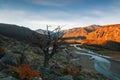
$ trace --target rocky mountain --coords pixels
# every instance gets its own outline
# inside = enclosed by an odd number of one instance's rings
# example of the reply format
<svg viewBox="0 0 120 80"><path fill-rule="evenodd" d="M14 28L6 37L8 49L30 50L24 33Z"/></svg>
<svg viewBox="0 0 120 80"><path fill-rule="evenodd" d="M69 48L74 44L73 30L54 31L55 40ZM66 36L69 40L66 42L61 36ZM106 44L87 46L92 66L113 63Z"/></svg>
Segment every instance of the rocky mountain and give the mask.
<svg viewBox="0 0 120 80"><path fill-rule="evenodd" d="M102 43L102 41L111 40L112 41L120 42L120 24L115 24L117 25L106 25L101 28L98 29L92 32L87 35L87 39L91 39L92 41L92 39L99 40L103 40L100 42Z"/></svg>
<svg viewBox="0 0 120 80"><path fill-rule="evenodd" d="M0 23L0 34L1 34L8 37L21 41L23 41L32 43L39 44L36 42L40 42L37 40L40 39L43 41L42 39L46 39L45 38L43 34L40 34L32 30L31 30L28 28L20 26L10 24L6 24Z"/></svg>
<svg viewBox="0 0 120 80"><path fill-rule="evenodd" d="M103 46L110 49L116 50L120 50L120 24L115 24L113 25L106 25L101 28L97 29L96 30L92 32L87 35L85 40L81 40L83 43L88 44L95 44Z"/></svg>
<svg viewBox="0 0 120 80"><path fill-rule="evenodd" d="M103 46L107 48L115 50L119 50L120 48L120 24L113 24L111 25L104 25L102 26L94 25L86 27L78 28L71 29L64 32L63 37L63 38L67 38L69 39L64 41L67 42L73 42L71 43L75 42L79 42L81 43L81 42L85 44L92 45L98 45ZM79 36L83 36L86 37L82 39L82 38L78 38L79 37ZM78 39L76 41L76 36ZM72 40L69 38L72 37ZM114 45L114 49L113 47Z"/></svg>
<svg viewBox="0 0 120 80"><path fill-rule="evenodd" d="M83 27L70 29L69 30L65 30L63 36L62 37L64 38L77 37L89 35L87 34L89 33L101 27L102 26L96 25L90 25L92 26Z"/></svg>
<svg viewBox="0 0 120 80"><path fill-rule="evenodd" d="M90 33L103 26L95 25L91 25L89 26L83 27L70 29L66 30L64 30L62 37L62 42L75 43L80 43L81 38L82 39L86 39L86 36Z"/></svg>
<svg viewBox="0 0 120 80"><path fill-rule="evenodd" d="M38 30L34 30L38 33L44 35L48 35L48 34L47 30L37 29ZM54 31L49 31L51 36L57 36L57 33L53 32Z"/></svg>
<svg viewBox="0 0 120 80"><path fill-rule="evenodd" d="M38 29L35 31L41 34L47 34L47 31L46 30Z"/></svg>
<svg viewBox="0 0 120 80"><path fill-rule="evenodd" d="M89 33L92 32L101 27L103 26L97 25L91 25L83 28Z"/></svg>

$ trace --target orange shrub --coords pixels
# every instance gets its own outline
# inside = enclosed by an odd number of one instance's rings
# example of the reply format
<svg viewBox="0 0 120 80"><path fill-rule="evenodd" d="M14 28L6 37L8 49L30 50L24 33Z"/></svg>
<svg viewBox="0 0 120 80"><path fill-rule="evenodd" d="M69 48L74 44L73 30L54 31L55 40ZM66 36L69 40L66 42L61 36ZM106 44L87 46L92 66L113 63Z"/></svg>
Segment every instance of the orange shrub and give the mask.
<svg viewBox="0 0 120 80"><path fill-rule="evenodd" d="M67 75L78 76L81 74L81 67L79 67L79 68L68 65L64 66L64 68L62 69L62 73Z"/></svg>
<svg viewBox="0 0 120 80"><path fill-rule="evenodd" d="M21 78L23 80L30 80L34 77L40 77L40 75L39 71L35 70L33 70L31 69L29 64L24 63L24 64L19 65L21 66L16 67L12 66L11 69L13 71L17 73L18 73L20 79Z"/></svg>

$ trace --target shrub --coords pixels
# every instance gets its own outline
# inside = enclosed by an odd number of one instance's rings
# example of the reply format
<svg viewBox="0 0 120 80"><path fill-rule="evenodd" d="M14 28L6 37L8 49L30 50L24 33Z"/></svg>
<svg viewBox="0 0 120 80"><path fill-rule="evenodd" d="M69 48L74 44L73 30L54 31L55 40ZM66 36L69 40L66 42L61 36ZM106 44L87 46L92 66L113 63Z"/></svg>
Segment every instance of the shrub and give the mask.
<svg viewBox="0 0 120 80"><path fill-rule="evenodd" d="M4 51L5 51L3 47L0 46L0 58L4 56Z"/></svg>
<svg viewBox="0 0 120 80"><path fill-rule="evenodd" d="M62 73L66 75L79 76L81 73L81 66L79 67L75 67L68 65L64 66L62 69Z"/></svg>
<svg viewBox="0 0 120 80"><path fill-rule="evenodd" d="M17 74L18 74L18 77L23 80L30 80L34 77L40 77L40 75L39 71L35 70L33 70L31 69L29 64L23 63L25 64L21 64L21 65L17 67L11 66L10 69ZM17 76L16 75L16 77L17 77Z"/></svg>
<svg viewBox="0 0 120 80"><path fill-rule="evenodd" d="M0 46L0 54L4 52L4 48Z"/></svg>

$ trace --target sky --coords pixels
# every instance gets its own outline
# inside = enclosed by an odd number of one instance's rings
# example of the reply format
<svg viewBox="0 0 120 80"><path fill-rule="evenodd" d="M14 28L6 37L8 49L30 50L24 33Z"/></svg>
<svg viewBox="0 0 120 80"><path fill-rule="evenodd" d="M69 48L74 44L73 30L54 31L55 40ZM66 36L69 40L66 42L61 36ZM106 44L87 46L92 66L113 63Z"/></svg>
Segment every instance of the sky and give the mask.
<svg viewBox="0 0 120 80"><path fill-rule="evenodd" d="M120 22L120 0L0 0L0 23L3 23L14 24L27 27L33 30L40 29L46 29L46 25L54 26L50 28L52 29L60 25L61 27L62 25L63 29L67 29L71 28L78 27L86 26L95 24L100 25L115 24L119 24Z"/></svg>

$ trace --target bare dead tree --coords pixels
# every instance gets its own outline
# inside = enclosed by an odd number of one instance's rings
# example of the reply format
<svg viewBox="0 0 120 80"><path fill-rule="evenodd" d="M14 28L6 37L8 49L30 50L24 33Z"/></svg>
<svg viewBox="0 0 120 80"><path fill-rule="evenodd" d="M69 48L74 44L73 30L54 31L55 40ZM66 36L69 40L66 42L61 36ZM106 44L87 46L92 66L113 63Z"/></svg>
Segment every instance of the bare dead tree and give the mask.
<svg viewBox="0 0 120 80"><path fill-rule="evenodd" d="M49 65L49 61L57 51L58 45L58 41L60 38L61 25L60 27L59 25L56 29L52 30L56 33L52 35L51 34L49 30L50 25L49 27L47 24L47 34L45 34L46 36L46 42L44 46L43 45L42 49L44 53L44 67L48 67Z"/></svg>

